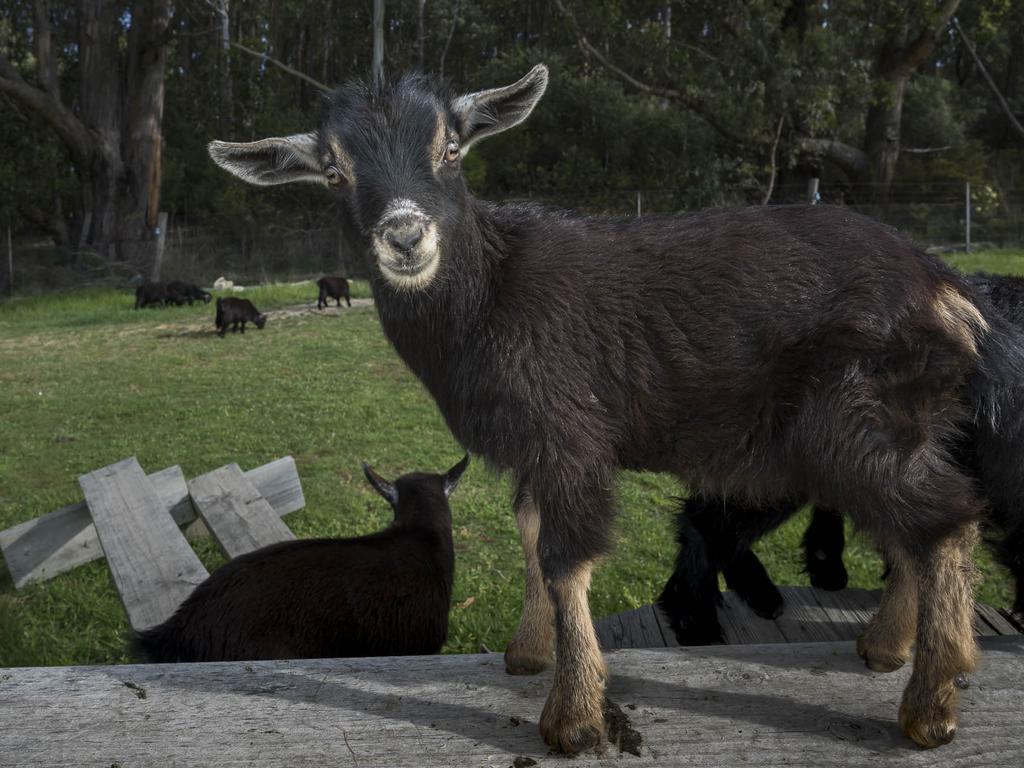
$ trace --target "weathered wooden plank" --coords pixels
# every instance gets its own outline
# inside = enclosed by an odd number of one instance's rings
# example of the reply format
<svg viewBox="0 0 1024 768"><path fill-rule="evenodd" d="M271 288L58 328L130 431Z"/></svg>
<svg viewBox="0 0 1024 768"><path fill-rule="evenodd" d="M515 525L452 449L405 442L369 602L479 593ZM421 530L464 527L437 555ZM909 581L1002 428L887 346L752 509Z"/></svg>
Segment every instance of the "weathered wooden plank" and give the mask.
<svg viewBox="0 0 1024 768"><path fill-rule="evenodd" d="M975 603L975 612L991 626L995 634L1004 635L1011 635L1018 634L1016 627L1010 622L996 609L983 603Z"/></svg>
<svg viewBox="0 0 1024 768"><path fill-rule="evenodd" d="M817 642L855 639L840 632L846 627L833 623L815 598L810 588L791 587L783 586L778 588L783 597L785 605L783 614L776 619L776 625L789 642Z"/></svg>
<svg viewBox="0 0 1024 768"><path fill-rule="evenodd" d="M409 768L433 765L508 768L518 758L529 758L542 768L566 762L549 754L536 725L552 680L550 670L534 677L506 675L501 654L401 658L99 667L0 669L0 754L23 768L75 766L139 766L202 765L209 768L314 765ZM868 673L849 642L616 651L606 654L610 675L608 694L641 738L638 758L609 746L602 755L587 752L570 761L573 768L628 765L706 767L743 766L806 768L898 765L902 768L972 768L1019 765L1024 741L1024 637L984 638L982 664L963 694L961 726L953 743L935 750L921 751L900 735L895 716L911 665L889 675Z"/></svg>
<svg viewBox="0 0 1024 768"><path fill-rule="evenodd" d="M251 481L246 478L237 464L230 464L188 481L189 491L196 509L224 552L232 558L271 544L295 539L294 535Z"/></svg>
<svg viewBox="0 0 1024 768"><path fill-rule="evenodd" d="M38 518L24 522L0 533L0 546L16 588L47 579L104 556L86 505L83 500ZM244 472L278 514L283 516L304 508L304 497L293 457L288 456ZM171 467L149 476L157 492L165 502L179 525L190 524L187 534L191 537L209 535L201 521L197 521L180 467Z"/></svg>
<svg viewBox="0 0 1024 768"><path fill-rule="evenodd" d="M732 591L722 592L723 605L718 608L718 617L728 644L786 643L787 639L775 622L758 616Z"/></svg>
<svg viewBox="0 0 1024 768"><path fill-rule="evenodd" d="M103 556L102 551L87 505L82 501L64 507L41 517L21 523L0 533L0 546L15 587L19 589L31 583L43 581ZM194 517L184 477L180 467L173 466L147 476L161 501L178 523L186 522Z"/></svg>
<svg viewBox="0 0 1024 768"><path fill-rule="evenodd" d="M143 630L166 620L197 585L207 578L207 573L133 457L84 475L79 478L107 562L132 627Z"/></svg>
<svg viewBox="0 0 1024 768"><path fill-rule="evenodd" d="M855 639L860 635L872 616L872 612L863 608L861 604L848 594L849 590L831 591L810 588L811 595L819 606L821 620L831 623L841 639Z"/></svg>
<svg viewBox="0 0 1024 768"><path fill-rule="evenodd" d="M619 614L624 629L625 641L623 647L634 648L650 648L665 647L665 643L651 605L646 606Z"/></svg>
<svg viewBox="0 0 1024 768"><path fill-rule="evenodd" d="M1024 614L1016 611L1012 609L999 609L1000 614L1011 624L1017 632L1024 633Z"/></svg>

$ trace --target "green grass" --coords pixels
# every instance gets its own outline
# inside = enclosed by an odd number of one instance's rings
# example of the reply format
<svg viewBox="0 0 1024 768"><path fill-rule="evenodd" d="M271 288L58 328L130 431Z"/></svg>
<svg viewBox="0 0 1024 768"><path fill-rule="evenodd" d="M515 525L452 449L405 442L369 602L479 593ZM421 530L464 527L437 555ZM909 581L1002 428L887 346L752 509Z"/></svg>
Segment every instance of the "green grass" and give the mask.
<svg viewBox="0 0 1024 768"><path fill-rule="evenodd" d="M298 536L353 536L386 525L389 509L361 478L360 460L368 460L387 477L414 470L444 470L462 455L428 395L390 349L371 306L343 310L339 316L310 313L270 319L265 330L219 339L213 335L211 305L135 311L128 293L92 290L0 304L0 530L79 499L78 475L134 454L149 472L176 463L191 477L232 461L249 468L289 453L296 459L308 506L286 519ZM448 652L503 648L515 626L521 605L522 558L510 506L510 485L477 462L470 467L452 501L457 567ZM0 567L0 666L84 664L128 661L124 651L128 626L104 562L98 561L16 593L4 568ZM674 478L647 473L623 473L618 484L618 544L595 575L590 603L596 616L651 603L670 570L674 555L670 526L673 498L682 492ZM756 547L777 581L805 585L798 544L807 519L803 513ZM262 310L315 301L315 287L308 284L258 287L245 292ZM845 555L854 586L878 587L882 564L867 545L853 537ZM1007 576L984 555L981 597L994 605L1006 605L1011 591ZM970 256L992 272L1024 261L1024 252ZM209 570L224 560L208 539L196 547ZM365 285L356 284L355 295L369 295Z"/></svg>

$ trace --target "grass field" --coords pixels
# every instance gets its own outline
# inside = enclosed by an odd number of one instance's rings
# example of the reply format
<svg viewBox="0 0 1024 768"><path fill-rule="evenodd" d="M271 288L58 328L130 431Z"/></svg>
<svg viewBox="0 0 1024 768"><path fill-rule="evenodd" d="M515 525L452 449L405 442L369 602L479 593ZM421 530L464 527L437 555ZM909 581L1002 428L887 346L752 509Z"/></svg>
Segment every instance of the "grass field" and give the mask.
<svg viewBox="0 0 1024 768"><path fill-rule="evenodd" d="M287 519L297 536L349 536L376 530L389 522L389 508L363 481L359 461L368 460L386 477L414 470L444 470L463 455L425 391L402 364L383 337L373 307L358 307L336 314L298 313L270 319L265 330L219 339L212 332L212 305L135 311L128 293L96 290L0 303L0 530L79 499L78 475L134 454L149 472L178 463L189 477L235 461L247 469L289 453L296 459L308 506ZM457 568L448 652L475 652L481 644L500 650L512 633L520 610L523 566L510 505L509 482L474 463L452 499ZM126 661L127 623L104 562L99 561L17 593L0 565L0 666L86 664ZM674 498L683 491L671 477L646 473L623 473L618 486L618 545L595 576L590 604L597 616L651 603L669 572L675 554L669 527ZM805 584L797 545L807 518L802 515L757 545L770 572L782 583ZM316 302L314 285L257 287L245 292L262 310ZM865 543L854 536L845 552L853 586L878 587L882 564ZM951 259L966 268L1024 274L1024 251L979 254ZM984 555L981 598L997 606L1008 603L1010 588L1006 575ZM224 561L208 539L196 546L208 570ZM354 296L368 296L367 286L356 284Z"/></svg>

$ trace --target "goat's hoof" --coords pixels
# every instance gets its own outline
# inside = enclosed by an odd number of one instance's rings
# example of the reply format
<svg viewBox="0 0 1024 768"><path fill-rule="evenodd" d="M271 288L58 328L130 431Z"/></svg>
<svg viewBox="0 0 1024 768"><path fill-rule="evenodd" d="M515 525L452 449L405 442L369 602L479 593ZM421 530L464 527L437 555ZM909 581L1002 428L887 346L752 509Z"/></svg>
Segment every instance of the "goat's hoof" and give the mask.
<svg viewBox="0 0 1024 768"><path fill-rule="evenodd" d="M598 688L596 701L584 700L590 698L582 692L578 697L564 698L559 695L556 688L552 690L545 704L540 721L540 733L546 743L553 751L568 754L575 754L600 744L604 731L604 718L602 709L603 693Z"/></svg>
<svg viewBox="0 0 1024 768"><path fill-rule="evenodd" d="M922 748L934 748L951 742L955 736L957 729L957 716L953 709L945 706L935 707L933 711L922 713L911 713L908 707L904 705L900 707L899 724L904 734Z"/></svg>
<svg viewBox="0 0 1024 768"><path fill-rule="evenodd" d="M872 671L882 673L894 672L904 666L909 659L909 654L875 646L863 635L857 641L856 648L858 655L864 660L867 667Z"/></svg>
<svg viewBox="0 0 1024 768"><path fill-rule="evenodd" d="M680 646L701 646L725 644L725 639L720 625L709 626L706 622L696 622L694 623L675 627L674 631L677 642Z"/></svg>
<svg viewBox="0 0 1024 768"><path fill-rule="evenodd" d="M770 590L765 590L747 595L740 595L755 614L764 619L773 620L781 616L784 612L784 600L781 594L774 588Z"/></svg>
<svg viewBox="0 0 1024 768"><path fill-rule="evenodd" d="M504 656L506 673L512 675L534 675L543 671L549 665L549 659L540 656L518 653L512 653L507 649Z"/></svg>

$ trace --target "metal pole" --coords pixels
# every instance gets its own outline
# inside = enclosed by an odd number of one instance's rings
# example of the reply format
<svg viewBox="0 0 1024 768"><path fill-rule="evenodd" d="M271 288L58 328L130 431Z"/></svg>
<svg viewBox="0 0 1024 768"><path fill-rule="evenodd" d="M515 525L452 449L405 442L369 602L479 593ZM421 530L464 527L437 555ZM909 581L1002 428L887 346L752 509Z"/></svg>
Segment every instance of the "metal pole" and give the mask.
<svg viewBox="0 0 1024 768"><path fill-rule="evenodd" d="M818 202L819 177L813 177L808 179L807 192L807 200L809 204L813 205Z"/></svg>
<svg viewBox="0 0 1024 768"><path fill-rule="evenodd" d="M12 227L10 224L8 227L7 239L8 251L8 263L9 281L8 288L9 296L13 299L14 291L13 251L12 234Z"/></svg>
<svg viewBox="0 0 1024 768"><path fill-rule="evenodd" d="M971 249L971 202L970 181L965 182L965 252L969 253Z"/></svg>

